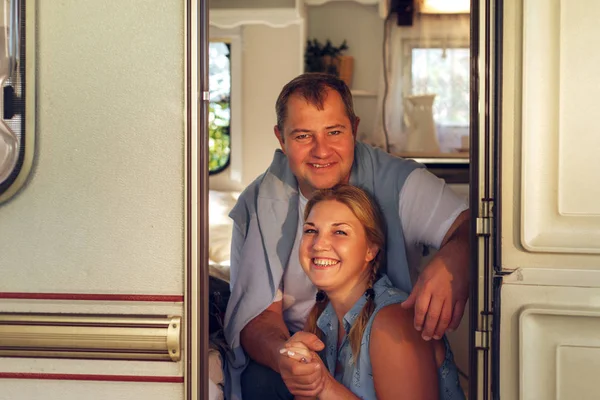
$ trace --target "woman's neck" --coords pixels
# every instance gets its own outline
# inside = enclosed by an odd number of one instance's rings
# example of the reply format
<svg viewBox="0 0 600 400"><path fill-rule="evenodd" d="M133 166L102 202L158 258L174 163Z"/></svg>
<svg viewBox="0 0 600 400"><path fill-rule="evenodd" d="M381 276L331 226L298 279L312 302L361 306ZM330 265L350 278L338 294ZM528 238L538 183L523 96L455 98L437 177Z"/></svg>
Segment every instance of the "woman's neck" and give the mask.
<svg viewBox="0 0 600 400"><path fill-rule="evenodd" d="M339 322L343 325L343 318L365 292L368 287L368 276L363 277L353 285L349 287L341 288L337 290L327 292L328 298L335 312Z"/></svg>

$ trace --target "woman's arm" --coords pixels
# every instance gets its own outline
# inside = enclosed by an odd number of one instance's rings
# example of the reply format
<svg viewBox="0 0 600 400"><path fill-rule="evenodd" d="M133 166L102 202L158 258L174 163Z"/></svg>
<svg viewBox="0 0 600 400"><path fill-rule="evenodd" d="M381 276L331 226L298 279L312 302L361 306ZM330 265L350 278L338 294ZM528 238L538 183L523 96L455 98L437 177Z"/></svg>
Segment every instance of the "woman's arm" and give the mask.
<svg viewBox="0 0 600 400"><path fill-rule="evenodd" d="M370 353L374 383L378 400L411 399L435 400L439 398L438 379L437 367L432 344L422 339L419 332L414 329L413 324L414 315L412 310L404 310L400 304L393 304L380 310L375 317L370 336Z"/></svg>

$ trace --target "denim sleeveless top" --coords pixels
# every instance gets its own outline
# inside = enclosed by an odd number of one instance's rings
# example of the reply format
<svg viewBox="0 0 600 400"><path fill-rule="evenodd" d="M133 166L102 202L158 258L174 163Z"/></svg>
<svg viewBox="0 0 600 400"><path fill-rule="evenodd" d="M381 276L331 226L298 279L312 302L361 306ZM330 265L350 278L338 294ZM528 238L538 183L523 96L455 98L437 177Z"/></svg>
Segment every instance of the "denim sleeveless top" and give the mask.
<svg viewBox="0 0 600 400"><path fill-rule="evenodd" d="M388 305L403 302L409 295L394 287L388 277L384 275L374 284L375 298L375 309L367 324L361 343L361 348L358 362L354 363L352 352L348 337L350 329L366 302L366 298L363 295L343 318L345 332L338 352L337 346L338 330L338 321L334 310L331 304L326 307L317 321L317 325L325 335L325 349L319 354L331 374L342 384L360 398L366 400L376 400L376 396L369 353L369 347L370 335L374 319L379 310ZM458 373L448 341L445 337L446 353L445 359L438 370L438 378L440 394L440 400L464 400L465 396L460 386ZM335 374L337 360L342 367L341 373Z"/></svg>

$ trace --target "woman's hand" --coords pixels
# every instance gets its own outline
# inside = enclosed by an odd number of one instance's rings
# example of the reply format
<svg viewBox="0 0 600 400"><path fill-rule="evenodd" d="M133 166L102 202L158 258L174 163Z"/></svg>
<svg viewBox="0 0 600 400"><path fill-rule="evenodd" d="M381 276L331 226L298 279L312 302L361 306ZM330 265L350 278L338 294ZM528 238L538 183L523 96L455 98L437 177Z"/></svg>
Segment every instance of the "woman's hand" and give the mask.
<svg viewBox="0 0 600 400"><path fill-rule="evenodd" d="M313 360L313 356L310 348L296 337L297 333L293 336L288 340L280 350L280 354L281 354L302 363L309 363ZM307 335L303 335L303 338L315 340L311 337L306 337ZM315 336L311 334L307 334L313 336Z"/></svg>
<svg viewBox="0 0 600 400"><path fill-rule="evenodd" d="M335 400L344 399L348 400L359 399L351 391L335 380L317 353L312 349L311 344L318 343L323 344L315 335L305 332L300 332L290 338L280 350L281 358L286 358L296 364L296 366L314 366L315 373L311 377L314 387L312 390L293 391L285 377L283 378L291 393L295 395L295 400L311 400L317 397L321 400ZM325 346L319 346L319 351Z"/></svg>
<svg viewBox="0 0 600 400"><path fill-rule="evenodd" d="M314 398L322 391L325 383L323 377L323 370L327 371L316 352L323 349L324 345L318 337L311 333L305 332L298 332L290 338L280 350L279 370L284 382L292 394L299 397L305 397Z"/></svg>

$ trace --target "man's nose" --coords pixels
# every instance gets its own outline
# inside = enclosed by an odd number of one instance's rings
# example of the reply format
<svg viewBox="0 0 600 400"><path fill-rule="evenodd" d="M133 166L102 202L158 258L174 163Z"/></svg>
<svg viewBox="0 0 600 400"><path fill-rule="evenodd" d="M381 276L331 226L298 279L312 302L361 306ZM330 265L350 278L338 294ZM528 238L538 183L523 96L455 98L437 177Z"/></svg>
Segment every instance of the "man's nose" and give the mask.
<svg viewBox="0 0 600 400"><path fill-rule="evenodd" d="M332 151L330 147L326 136L320 135L316 135L316 140L314 141L314 145L312 151L312 155L318 158L325 159L330 156Z"/></svg>

